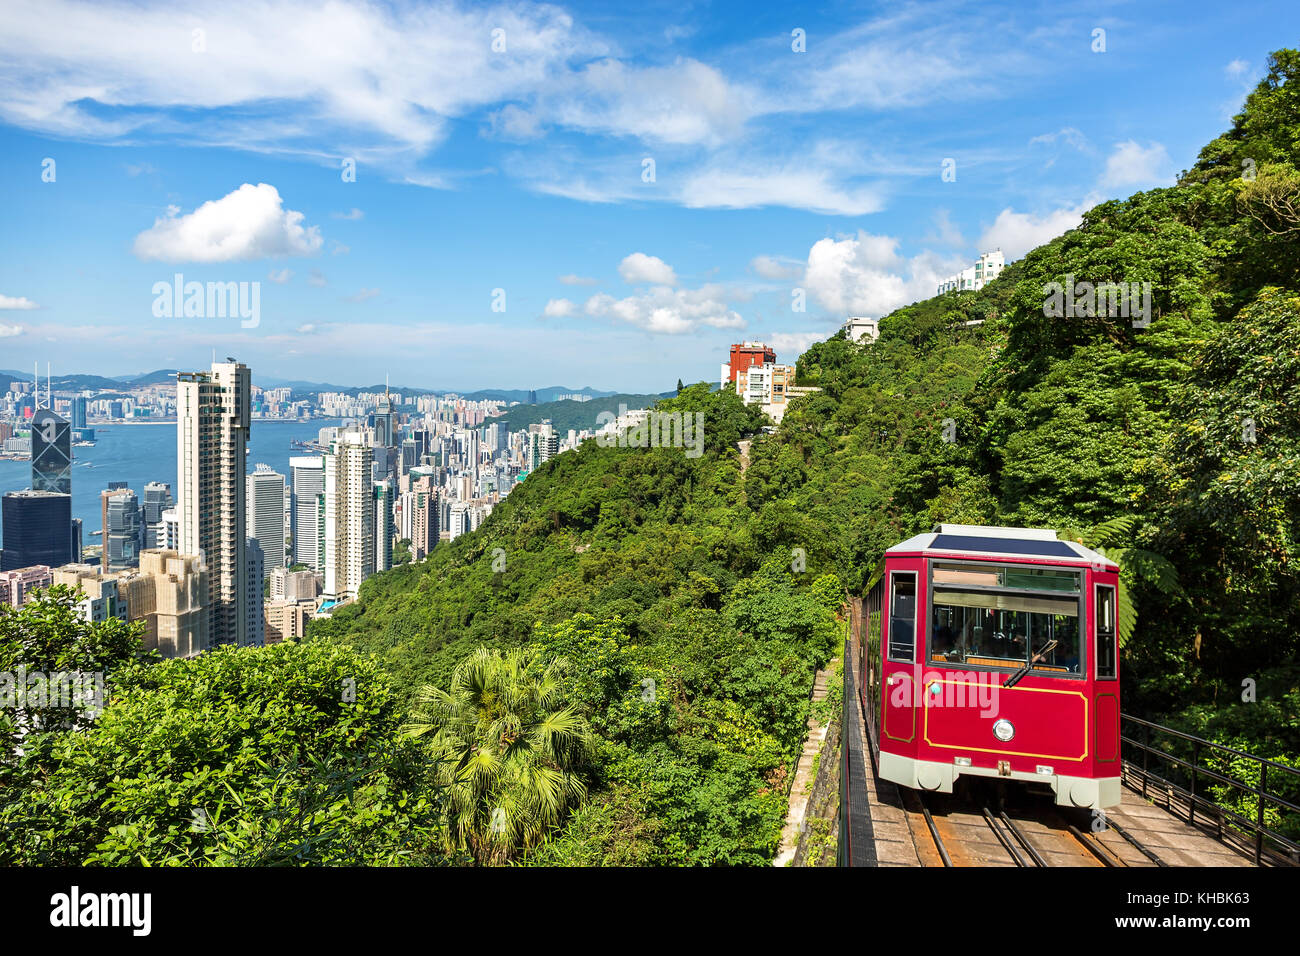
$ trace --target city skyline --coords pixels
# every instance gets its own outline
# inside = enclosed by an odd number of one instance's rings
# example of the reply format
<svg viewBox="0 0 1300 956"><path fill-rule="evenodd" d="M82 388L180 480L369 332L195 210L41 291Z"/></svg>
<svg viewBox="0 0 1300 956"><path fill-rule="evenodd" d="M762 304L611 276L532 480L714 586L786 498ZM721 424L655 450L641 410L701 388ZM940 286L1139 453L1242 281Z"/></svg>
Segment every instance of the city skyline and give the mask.
<svg viewBox="0 0 1300 956"><path fill-rule="evenodd" d="M1276 17L1240 17L1218 5L1091 6L913 5L889 15L642 7L613 18L591 4L538 7L227 6L221 13L87 3L11 4L0 107L0 169L10 187L10 222L0 250L0 367L25 368L34 361L113 376L154 368L202 368L217 354L238 356L268 379L362 384L383 379L460 391L566 383L609 391L663 391L667 377L712 381L715 353L738 338L769 341L787 363L856 313L874 317L933 294L936 284L994 248L1012 259L1069 228L1095 203L1170 182L1235 110L1262 73ZM186 285L235 285L225 313L185 317ZM355 43L309 49L307 37L346 35Z"/></svg>

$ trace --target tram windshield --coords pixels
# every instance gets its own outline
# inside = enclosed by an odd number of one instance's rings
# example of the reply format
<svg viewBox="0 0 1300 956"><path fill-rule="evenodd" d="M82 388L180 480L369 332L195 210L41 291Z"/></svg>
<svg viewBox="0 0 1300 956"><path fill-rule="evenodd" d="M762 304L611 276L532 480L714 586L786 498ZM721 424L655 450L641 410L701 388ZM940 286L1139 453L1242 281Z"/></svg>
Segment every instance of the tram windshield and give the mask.
<svg viewBox="0 0 1300 956"><path fill-rule="evenodd" d="M1018 574L1014 577L1005 573L1013 569L992 568L987 571L965 567L946 569L942 565L935 568L928 659L933 663L1018 668L1033 660L1032 671L1043 676L1079 676L1083 674L1079 621L1078 575L1073 572L1037 572L1033 580ZM1013 588L1005 587L1009 577L1012 584L1028 584ZM1071 583L1076 594L1068 594Z"/></svg>

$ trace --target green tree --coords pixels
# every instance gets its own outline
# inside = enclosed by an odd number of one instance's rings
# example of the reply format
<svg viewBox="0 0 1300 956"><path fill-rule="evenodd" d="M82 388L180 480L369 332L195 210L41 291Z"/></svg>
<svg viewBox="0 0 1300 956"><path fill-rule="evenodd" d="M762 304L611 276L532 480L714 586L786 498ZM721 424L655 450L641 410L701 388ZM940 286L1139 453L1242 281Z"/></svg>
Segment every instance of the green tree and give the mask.
<svg viewBox="0 0 1300 956"><path fill-rule="evenodd" d="M520 849L535 847L561 823L566 813L582 804L588 793L582 774L593 742L586 721L562 700L561 683L565 665L561 658L544 664L536 653L517 649L507 654L481 646L455 669L449 691L429 685L418 696L416 712L404 730L411 738L427 737L437 782L443 788L446 801L446 837L448 850L467 849L480 864L501 864Z"/></svg>

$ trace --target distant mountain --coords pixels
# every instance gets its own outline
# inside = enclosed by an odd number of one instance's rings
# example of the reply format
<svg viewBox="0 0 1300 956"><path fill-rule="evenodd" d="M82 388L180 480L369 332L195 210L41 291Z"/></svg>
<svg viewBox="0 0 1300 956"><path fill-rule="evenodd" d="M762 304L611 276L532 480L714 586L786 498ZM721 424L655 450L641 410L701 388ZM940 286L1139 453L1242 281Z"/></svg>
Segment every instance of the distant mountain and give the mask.
<svg viewBox="0 0 1300 956"><path fill-rule="evenodd" d="M53 375L50 380L51 386L56 389L72 390L89 389L122 389L125 384L121 381L97 375L77 374L75 375ZM13 370L0 370L0 385L6 386L11 382L32 382L32 373ZM45 387L45 377L43 372L40 377L41 387Z"/></svg>
<svg viewBox="0 0 1300 956"><path fill-rule="evenodd" d="M599 424L598 419L603 412L618 414L622 405L631 410L651 407L661 399L673 396L676 391L659 394L613 394L582 402L567 400L535 404L522 404L509 408L500 416L487 421L500 423L509 431L521 430L530 425L549 419L562 438L569 430L593 429Z"/></svg>
<svg viewBox="0 0 1300 956"><path fill-rule="evenodd" d="M563 386L550 386L533 390L521 389L483 389L465 393L454 389L390 385L390 390L404 396L454 393L470 401L497 401L543 404L553 402L561 395L583 395L595 399L611 397L620 393L594 389L590 387L574 388ZM51 376L52 388L65 390L106 389L120 392L138 387L174 382L177 369L160 369L144 374L110 377L86 374ZM325 392L335 392L354 396L363 392L382 392L385 387L382 383L365 386L351 386L296 380L284 380L255 377L255 384L262 388L289 387L297 396ZM11 381L32 381L32 373L13 370L0 370L0 392Z"/></svg>
<svg viewBox="0 0 1300 956"><path fill-rule="evenodd" d="M174 383L178 369L161 369L126 380L128 387L137 387L147 385L170 383Z"/></svg>

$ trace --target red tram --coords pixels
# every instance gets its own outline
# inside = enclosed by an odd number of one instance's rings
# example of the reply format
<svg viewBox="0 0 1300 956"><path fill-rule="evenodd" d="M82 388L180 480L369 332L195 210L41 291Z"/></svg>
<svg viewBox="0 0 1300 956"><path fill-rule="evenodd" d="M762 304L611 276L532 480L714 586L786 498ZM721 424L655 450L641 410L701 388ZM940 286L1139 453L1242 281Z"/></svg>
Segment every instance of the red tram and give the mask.
<svg viewBox="0 0 1300 956"><path fill-rule="evenodd" d="M951 792L958 776L973 775L1047 784L1058 804L1099 809L1120 803L1120 716L1118 638L1118 567L1113 561L1050 530L945 524L887 549L882 573L865 600L862 655L863 704L878 751L879 776L911 788Z"/></svg>

